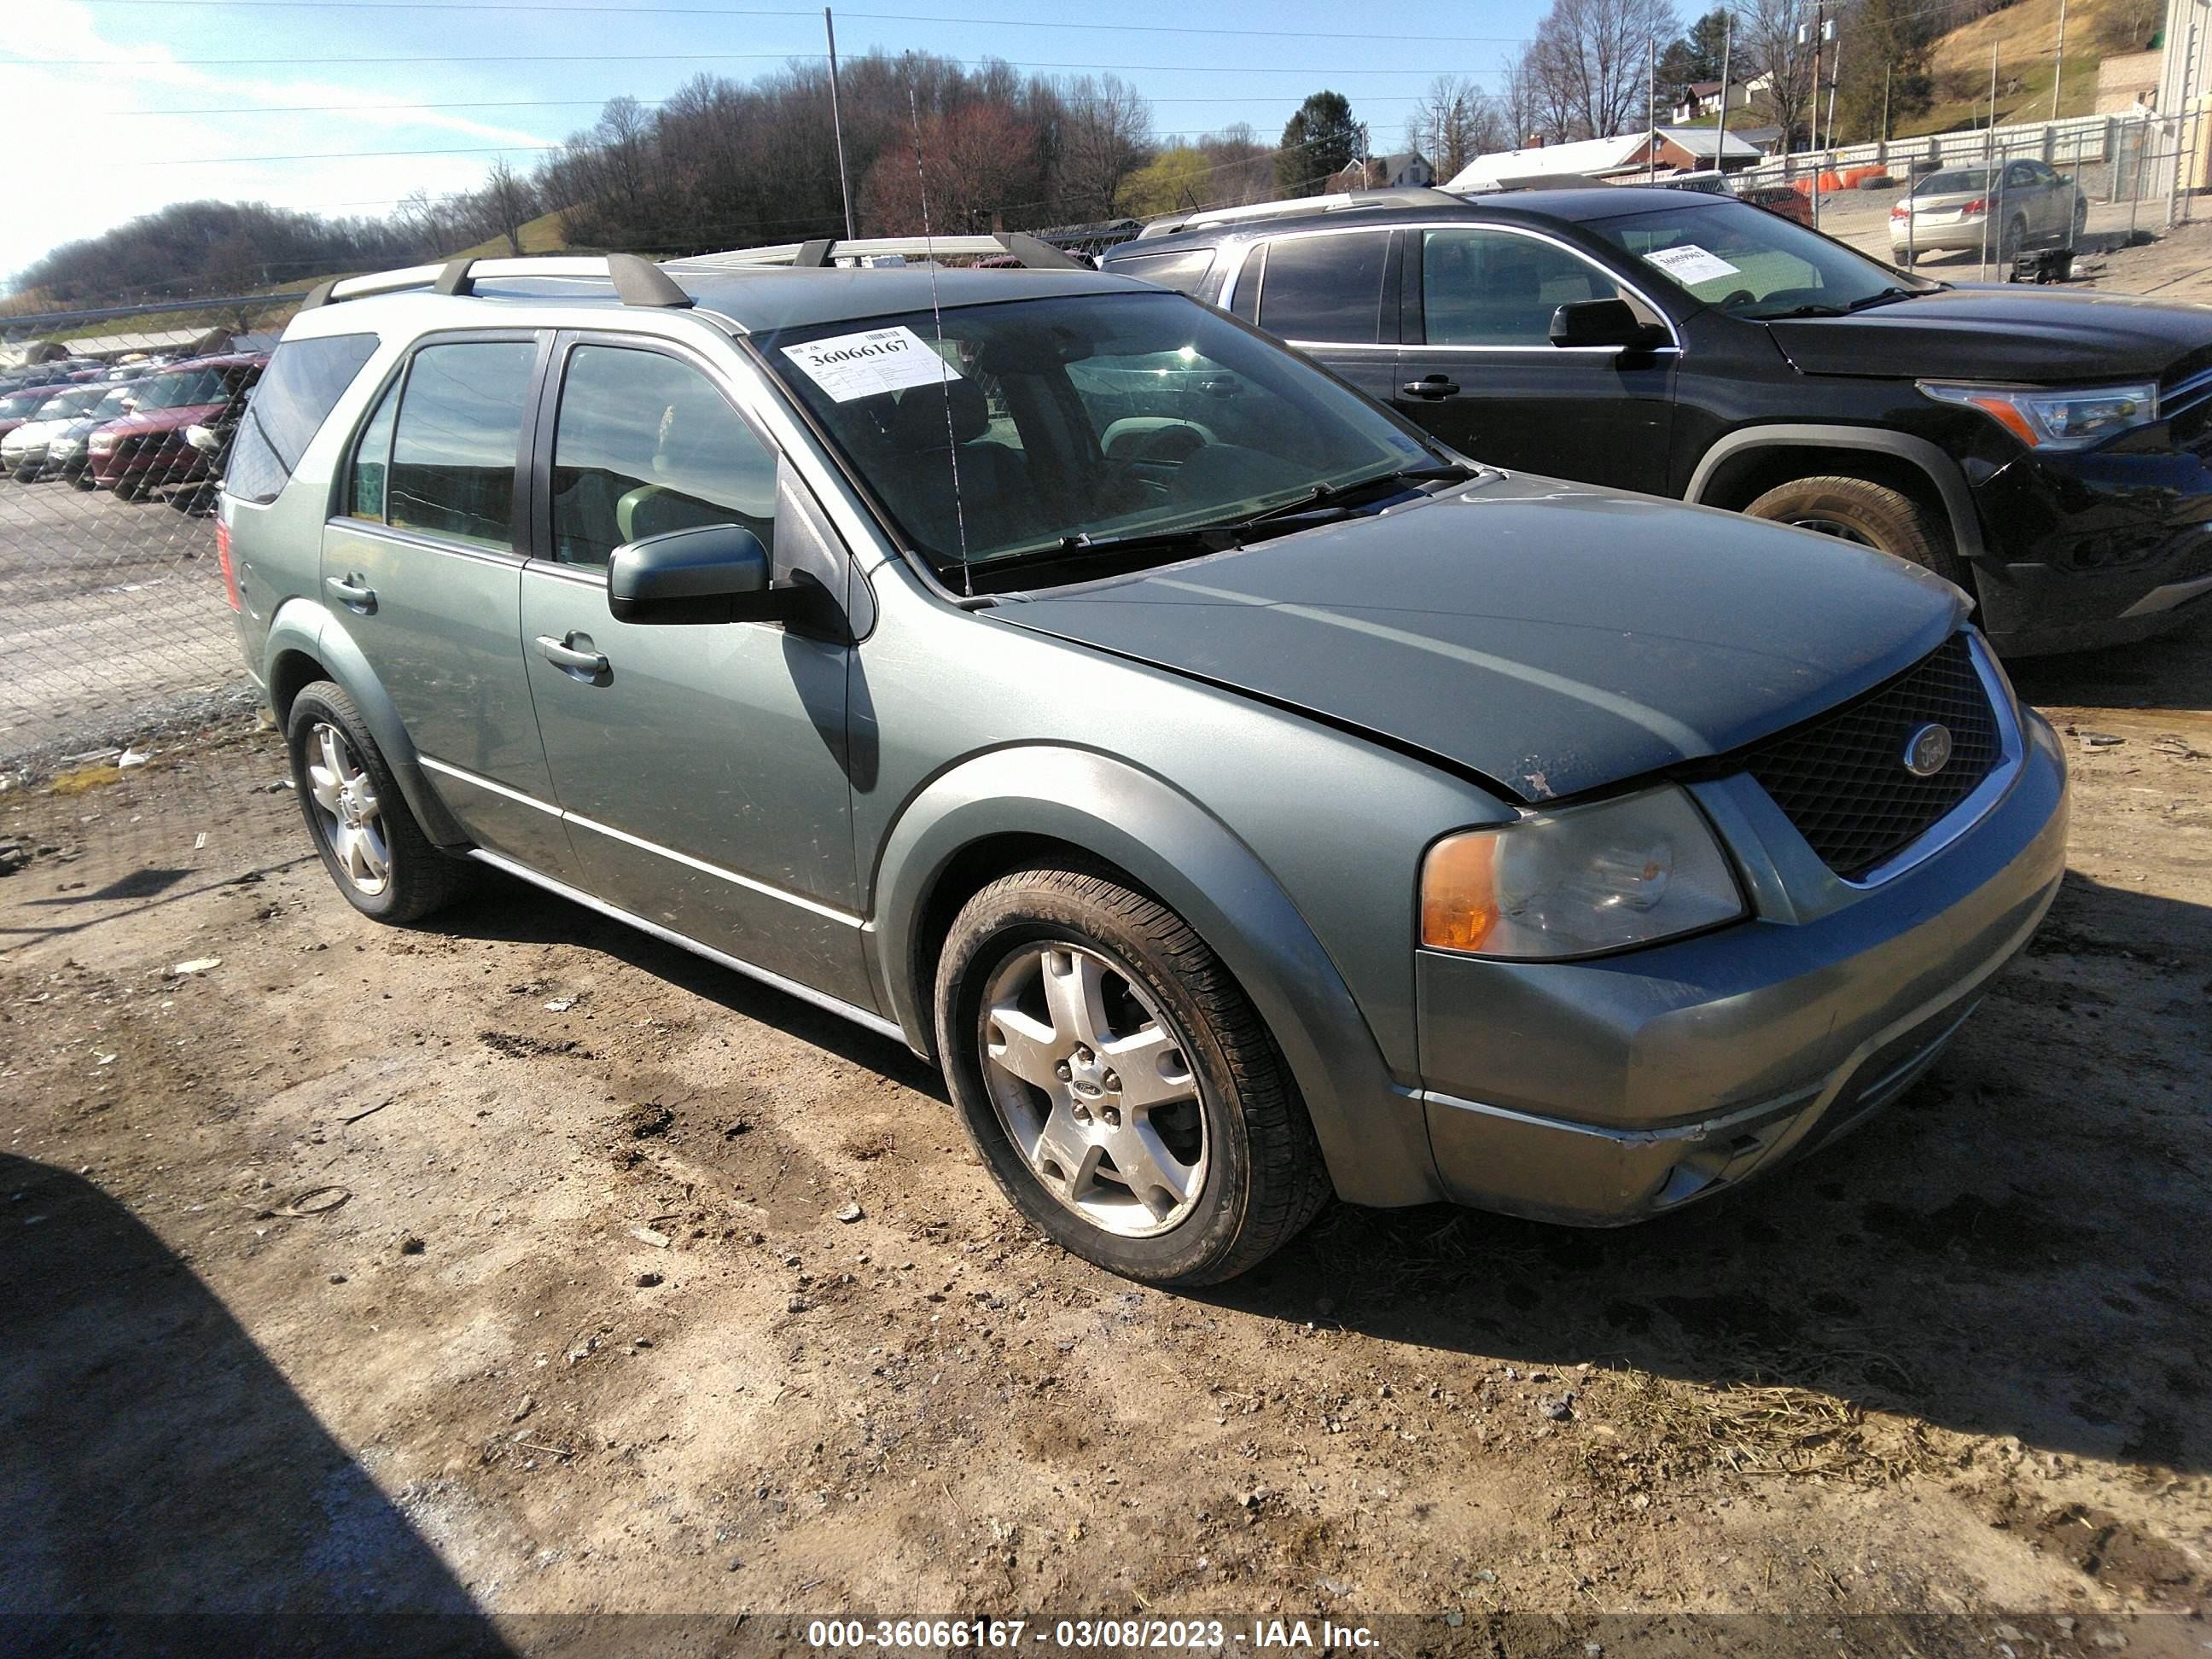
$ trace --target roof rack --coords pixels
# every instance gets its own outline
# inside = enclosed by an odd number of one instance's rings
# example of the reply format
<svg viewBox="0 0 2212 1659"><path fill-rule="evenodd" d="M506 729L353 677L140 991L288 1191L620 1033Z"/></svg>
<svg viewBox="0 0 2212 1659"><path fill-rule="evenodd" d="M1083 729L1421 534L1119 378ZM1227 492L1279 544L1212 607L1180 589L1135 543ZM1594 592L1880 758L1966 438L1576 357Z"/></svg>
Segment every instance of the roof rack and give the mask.
<svg viewBox="0 0 2212 1659"><path fill-rule="evenodd" d="M460 258L360 276L327 280L313 289L301 306L303 311L347 300L418 289L448 295L471 295L477 280L501 277L585 277L611 281L617 298L625 305L670 308L690 307L695 302L659 265L633 254L612 253L602 256L505 258Z"/></svg>
<svg viewBox="0 0 2212 1659"><path fill-rule="evenodd" d="M878 258L975 255L1014 258L1025 269L1088 269L1079 261L1030 234L1018 231L985 234L889 237L861 239L822 239L696 256L670 262L678 268L698 271L773 268L820 269L844 261L857 264Z"/></svg>
<svg viewBox="0 0 2212 1659"><path fill-rule="evenodd" d="M1164 216L1148 222L1138 234L1138 240L1163 236L1188 229L1255 218L1387 208L1464 206L1464 198L1425 186L1398 186L1281 199Z"/></svg>

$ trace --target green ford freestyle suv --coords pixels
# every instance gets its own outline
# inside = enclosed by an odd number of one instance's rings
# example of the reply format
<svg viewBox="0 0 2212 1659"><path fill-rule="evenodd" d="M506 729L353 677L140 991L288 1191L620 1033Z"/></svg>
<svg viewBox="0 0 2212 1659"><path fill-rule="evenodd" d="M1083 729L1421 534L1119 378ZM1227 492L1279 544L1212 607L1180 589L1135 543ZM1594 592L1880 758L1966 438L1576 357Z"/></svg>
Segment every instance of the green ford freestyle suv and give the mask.
<svg viewBox="0 0 2212 1659"><path fill-rule="evenodd" d="M369 917L412 922L454 895L473 860L682 945L933 1057L977 1150L1015 1205L1066 1247L1133 1279L1191 1285L1240 1273L1296 1233L1328 1198L1395 1206L1444 1199L1561 1222L1623 1223L1707 1195L1838 1135L1905 1090L2037 925L2062 876L2068 791L2056 739L2014 696L1946 581L1881 554L1774 524L1474 465L1239 321L1138 282L1076 270L723 269L613 257L426 267L321 292L288 330L235 443L218 542L246 653L285 732L307 828L342 894Z"/></svg>

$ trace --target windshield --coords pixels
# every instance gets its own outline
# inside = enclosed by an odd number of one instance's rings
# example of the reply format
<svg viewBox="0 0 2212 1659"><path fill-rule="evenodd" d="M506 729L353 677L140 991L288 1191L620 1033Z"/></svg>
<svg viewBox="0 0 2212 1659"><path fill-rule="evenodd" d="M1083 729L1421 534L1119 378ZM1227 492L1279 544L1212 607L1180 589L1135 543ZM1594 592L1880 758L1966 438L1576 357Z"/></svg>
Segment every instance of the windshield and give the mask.
<svg viewBox="0 0 2212 1659"><path fill-rule="evenodd" d="M1989 181L1988 173L1978 169L1939 172L1928 175L1911 192L1916 196L1935 196L1958 193L1981 193L1986 190Z"/></svg>
<svg viewBox="0 0 2212 1659"><path fill-rule="evenodd" d="M224 371L206 368L153 376L135 390L137 413L227 403L229 398Z"/></svg>
<svg viewBox="0 0 2212 1659"><path fill-rule="evenodd" d="M35 391L18 392L0 399L0 417L27 417L52 394L44 388Z"/></svg>
<svg viewBox="0 0 2212 1659"><path fill-rule="evenodd" d="M1941 286L1895 271L1792 221L1747 204L1732 202L1705 206L1669 209L1595 222L1589 227L1698 300L1734 315L1755 319L1791 315L1835 315L1898 295L1930 292Z"/></svg>
<svg viewBox="0 0 2212 1659"><path fill-rule="evenodd" d="M1164 535L1250 516L1310 495L1437 461L1408 428L1300 359L1181 295L1105 293L953 307L943 313L941 356L936 320L927 311L756 335L769 365L822 425L908 537L939 573L1061 546L1071 538Z"/></svg>
<svg viewBox="0 0 2212 1659"><path fill-rule="evenodd" d="M108 394L106 386L94 386L76 389L52 398L40 408L38 418L46 420L70 418L89 411L97 407Z"/></svg>
<svg viewBox="0 0 2212 1659"><path fill-rule="evenodd" d="M104 420L118 418L131 412L128 402L137 392L136 383L109 388L97 404L87 411L88 417Z"/></svg>

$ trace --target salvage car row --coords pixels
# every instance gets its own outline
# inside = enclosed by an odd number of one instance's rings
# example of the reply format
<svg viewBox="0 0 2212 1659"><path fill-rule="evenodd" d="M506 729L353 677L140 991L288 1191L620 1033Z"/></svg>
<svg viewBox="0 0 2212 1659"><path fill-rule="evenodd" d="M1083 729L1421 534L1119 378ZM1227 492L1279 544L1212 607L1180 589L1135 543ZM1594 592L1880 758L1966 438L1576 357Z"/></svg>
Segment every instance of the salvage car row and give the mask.
<svg viewBox="0 0 2212 1659"><path fill-rule="evenodd" d="M266 352L235 352L166 362L149 362L113 369L103 367L65 379L44 378L9 388L0 380L0 472L19 483L62 478L83 489L108 489L126 501L166 491L178 506L200 505L218 471L218 445L197 447L189 436L196 427L220 434L228 429L269 360ZM44 365L48 375L64 365Z"/></svg>

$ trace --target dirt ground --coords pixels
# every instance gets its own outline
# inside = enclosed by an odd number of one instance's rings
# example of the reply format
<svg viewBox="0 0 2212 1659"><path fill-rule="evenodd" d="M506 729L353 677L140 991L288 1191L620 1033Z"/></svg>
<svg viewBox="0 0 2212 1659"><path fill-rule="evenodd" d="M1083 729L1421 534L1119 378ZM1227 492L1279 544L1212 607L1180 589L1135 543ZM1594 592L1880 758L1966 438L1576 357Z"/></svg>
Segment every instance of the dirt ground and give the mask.
<svg viewBox="0 0 2212 1659"><path fill-rule="evenodd" d="M1634 1231L1589 1234L1445 1210L1333 1212L1259 1273L1206 1296L1137 1290L1064 1256L1020 1226L965 1151L935 1078L899 1048L532 890L501 882L418 932L357 919L310 856L274 739L239 721L164 747L143 769L91 769L0 795L0 836L28 855L0 896L0 1609L58 1613L440 1611L526 1647L578 1645L532 1615L617 1611L767 1615L884 1613L1427 1615L1419 1638L1484 1629L1484 1652L1597 1651L1711 1612L1786 1618L1764 1650L2203 1653L2212 1595L2212 629L2123 652L2019 666L2021 690L2069 732L2076 784L2072 871L2052 915L1933 1073L1881 1121L1771 1182ZM1957 1615L1896 1643L1856 1644L1857 1614Z"/></svg>

